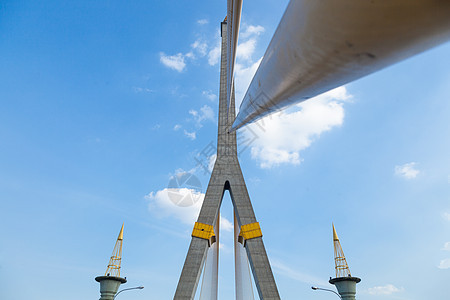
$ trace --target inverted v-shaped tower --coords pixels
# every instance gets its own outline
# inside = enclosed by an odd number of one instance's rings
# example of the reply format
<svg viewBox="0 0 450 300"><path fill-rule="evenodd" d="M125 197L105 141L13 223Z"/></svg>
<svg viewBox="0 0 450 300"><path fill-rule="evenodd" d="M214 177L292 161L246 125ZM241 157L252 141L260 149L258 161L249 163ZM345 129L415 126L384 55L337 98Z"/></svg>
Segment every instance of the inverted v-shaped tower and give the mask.
<svg viewBox="0 0 450 300"><path fill-rule="evenodd" d="M207 189L203 204L192 234L192 238L174 297L175 300L190 300L194 298L209 247L216 241L215 230L219 212L225 190L229 191L233 205L236 220L235 224L238 228L240 242L244 244L260 299L267 300L275 300L280 298L274 278L265 249L260 228L255 216L238 160L237 151L236 132L229 133L229 129L235 118L235 107L234 90L228 110L227 106L227 25L225 20L221 25L222 45L221 50L220 83L217 157ZM213 281L217 282L217 271L207 275L215 277ZM235 239L239 238L235 234Z"/></svg>

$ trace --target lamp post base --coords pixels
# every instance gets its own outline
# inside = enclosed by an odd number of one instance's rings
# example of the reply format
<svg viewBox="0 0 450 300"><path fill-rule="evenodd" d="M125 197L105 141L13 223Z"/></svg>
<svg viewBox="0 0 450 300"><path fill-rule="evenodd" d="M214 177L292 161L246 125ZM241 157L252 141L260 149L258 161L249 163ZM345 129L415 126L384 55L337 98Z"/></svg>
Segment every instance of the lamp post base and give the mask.
<svg viewBox="0 0 450 300"><path fill-rule="evenodd" d="M124 278L113 276L99 276L95 278L95 280L100 283L100 293L101 295L100 300L113 300L121 284L125 283L128 281Z"/></svg>
<svg viewBox="0 0 450 300"><path fill-rule="evenodd" d="M337 278L333 278L329 280L329 283L335 285L337 289L339 294L343 300L355 300L356 292L356 284L360 282L361 280L360 278L354 277L339 277Z"/></svg>

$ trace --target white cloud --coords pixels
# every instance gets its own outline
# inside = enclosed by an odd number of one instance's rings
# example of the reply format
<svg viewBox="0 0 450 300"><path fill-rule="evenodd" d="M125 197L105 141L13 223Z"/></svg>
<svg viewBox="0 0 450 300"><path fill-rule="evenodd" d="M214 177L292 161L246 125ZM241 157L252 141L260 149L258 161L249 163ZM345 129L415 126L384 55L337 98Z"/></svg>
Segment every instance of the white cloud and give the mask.
<svg viewBox="0 0 450 300"><path fill-rule="evenodd" d="M258 25L256 26L251 25L242 27L244 28L240 34L240 41L238 44L235 67L235 83L236 103L236 107L239 108L242 99L255 73L261 62L262 58L260 58L255 61L253 58L257 45L258 36L265 31L263 26Z"/></svg>
<svg viewBox="0 0 450 300"><path fill-rule="evenodd" d="M443 218L448 221L450 221L450 213L446 212L443 213Z"/></svg>
<svg viewBox="0 0 450 300"><path fill-rule="evenodd" d="M160 218L173 217L186 224L194 224L194 223L198 217L199 212L204 199L205 194L198 192L193 189L183 188L166 188L156 192L152 192L144 197L149 201L149 209L152 214ZM192 199L193 205L187 206L180 206L175 204L173 199L179 199L173 197L175 196L184 199Z"/></svg>
<svg viewBox="0 0 450 300"><path fill-rule="evenodd" d="M217 99L217 95L215 94L210 91L203 91L202 94L204 96L211 101L216 101Z"/></svg>
<svg viewBox="0 0 450 300"><path fill-rule="evenodd" d="M201 19L197 20L197 23L200 25L205 25L209 23L210 22L206 19Z"/></svg>
<svg viewBox="0 0 450 300"><path fill-rule="evenodd" d="M176 131L182 128L182 126L178 124L176 124L173 129L175 131Z"/></svg>
<svg viewBox="0 0 450 300"><path fill-rule="evenodd" d="M395 174L398 176L408 179L412 179L416 178L420 171L416 168L415 167L417 163L415 162L411 162L403 165L401 165L395 166Z"/></svg>
<svg viewBox="0 0 450 300"><path fill-rule="evenodd" d="M186 130L184 130L184 134L189 138L192 140L195 140L196 138L196 134L195 130L194 132L189 132Z"/></svg>
<svg viewBox="0 0 450 300"><path fill-rule="evenodd" d="M244 42L240 43L239 42L236 52L236 58L238 59L242 59L247 60L251 59L253 54L254 54L256 47L256 43L257 43L256 39L250 39Z"/></svg>
<svg viewBox="0 0 450 300"><path fill-rule="evenodd" d="M208 46L205 42L200 39L197 39L192 45L191 43L191 48L195 50L200 56L204 56L207 54L207 50Z"/></svg>
<svg viewBox="0 0 450 300"><path fill-rule="evenodd" d="M329 92L299 104L295 106L290 110L271 115L256 122L241 130L241 134L246 136L248 141L253 141L250 145L252 158L257 160L262 168L269 168L283 164L299 164L301 161L300 152L310 146L313 141L319 138L321 134L343 124L344 114L343 102L351 97L347 92L345 87L340 87Z"/></svg>
<svg viewBox="0 0 450 300"><path fill-rule="evenodd" d="M227 219L221 215L220 216L220 228L224 230L229 232L233 231L234 227L232 223Z"/></svg>
<svg viewBox="0 0 450 300"><path fill-rule="evenodd" d="M234 252L234 246L233 249L229 249L231 248L227 245L221 242L219 242L219 248L222 254L223 253L228 253L230 254Z"/></svg>
<svg viewBox="0 0 450 300"><path fill-rule="evenodd" d="M220 59L221 50L220 45L220 44L218 45L209 51L208 56L208 63L210 66L214 66L219 63Z"/></svg>
<svg viewBox="0 0 450 300"><path fill-rule="evenodd" d="M443 269L450 269L450 259L448 258L446 259L441 260L438 266L438 268ZM448 251L450 251L450 242L446 242L441 250Z"/></svg>
<svg viewBox="0 0 450 300"><path fill-rule="evenodd" d="M389 284L382 286L378 286L371 288L368 289L369 294L374 295L388 295L399 292L403 291L403 288L398 288L391 284Z"/></svg>
<svg viewBox="0 0 450 300"><path fill-rule="evenodd" d="M202 126L202 122L206 120L211 120L209 121L215 122L214 110L209 106L207 105L205 105L200 108L200 111L194 110L193 109L189 111L189 114L193 116L197 124L197 126L201 127Z"/></svg>
<svg viewBox="0 0 450 300"><path fill-rule="evenodd" d="M184 187L178 188L165 188L156 192L152 192L145 196L145 199L148 200L148 206L149 210L155 217L162 218L174 218L185 224L192 225L197 219L204 200L205 194L198 191L197 190ZM220 228L226 231L233 231L233 224L226 218L221 215L220 218ZM179 170L177 175L189 174L181 170Z"/></svg>
<svg viewBox="0 0 450 300"><path fill-rule="evenodd" d="M204 105L200 110L202 114L201 113L202 118L206 120L210 120L214 122L215 121L214 116L214 112L212 108L210 106Z"/></svg>
<svg viewBox="0 0 450 300"><path fill-rule="evenodd" d="M187 53L184 55L184 56L191 59L195 59L196 58L193 52L191 51Z"/></svg>
<svg viewBox="0 0 450 300"><path fill-rule="evenodd" d="M160 62L169 68L173 69L181 73L186 67L186 59L195 60L200 57L205 57L208 53L208 44L201 38L199 38L191 44L191 50L185 54L181 53L174 55L167 55L163 52L160 52Z"/></svg>
<svg viewBox="0 0 450 300"><path fill-rule="evenodd" d="M250 83L252 79L262 60L262 57L257 61L249 65L238 63L235 64L235 89L236 107L239 108L241 102Z"/></svg>
<svg viewBox="0 0 450 300"><path fill-rule="evenodd" d="M164 64L167 67L175 70L179 72L182 72L185 68L186 66L184 54L180 53L171 56L166 54L162 52L160 54L160 62Z"/></svg>
<svg viewBox="0 0 450 300"><path fill-rule="evenodd" d="M438 268L441 269L450 269L450 259L444 259L442 260L441 260L439 265Z"/></svg>
<svg viewBox="0 0 450 300"><path fill-rule="evenodd" d="M248 25L240 34L240 38L242 38L244 39L249 37L253 35L259 35L265 31L264 27L257 25L258 26Z"/></svg>
<svg viewBox="0 0 450 300"><path fill-rule="evenodd" d="M255 26L251 25L245 28L240 35L240 40L237 47L236 58L238 63L244 63L244 65L241 65L241 69L245 69L250 67L254 64L252 58L256 49L257 39L258 36L265 31L264 27L259 25ZM250 63L250 65L247 64ZM253 78L253 73L252 76Z"/></svg>
<svg viewBox="0 0 450 300"><path fill-rule="evenodd" d="M215 162L217 157L217 154L214 154L210 156L208 162L208 168L209 172L212 172L214 167Z"/></svg>
<svg viewBox="0 0 450 300"><path fill-rule="evenodd" d="M154 91L148 88L137 87L135 86L133 87L132 88L133 92L136 93L150 93L154 92Z"/></svg>

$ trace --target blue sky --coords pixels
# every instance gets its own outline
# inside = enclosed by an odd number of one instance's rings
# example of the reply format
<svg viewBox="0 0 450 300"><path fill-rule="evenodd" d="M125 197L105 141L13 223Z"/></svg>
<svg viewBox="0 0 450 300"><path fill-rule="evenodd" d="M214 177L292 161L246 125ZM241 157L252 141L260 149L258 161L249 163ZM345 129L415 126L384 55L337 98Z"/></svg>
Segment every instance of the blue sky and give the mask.
<svg viewBox="0 0 450 300"><path fill-rule="evenodd" d="M122 222L125 226L122 272L128 279L127 287L145 285L145 290L120 294L123 299L172 299L188 247L193 220L210 177L196 161L208 166L210 157L203 157L202 152L216 137L219 25L226 13L226 1L0 1L0 220L2 235L0 246L0 299L94 299L99 297L99 287L93 278L104 273ZM327 286L327 279L334 274L331 222L335 224L353 275L363 278L358 287L358 299L443 299L449 296L450 262L450 47L448 43L269 118L239 132L241 140L251 141L240 145L240 160L282 299L329 299L332 295L310 290L311 285ZM237 101L241 98L287 4L286 0L271 1L261 0L244 2L236 71ZM164 192L172 175L192 171L202 184L196 205L185 208L174 206ZM223 221L219 292L221 299L232 299L234 294L232 235L229 224ZM232 220L232 208L227 195L221 212L225 219Z"/></svg>

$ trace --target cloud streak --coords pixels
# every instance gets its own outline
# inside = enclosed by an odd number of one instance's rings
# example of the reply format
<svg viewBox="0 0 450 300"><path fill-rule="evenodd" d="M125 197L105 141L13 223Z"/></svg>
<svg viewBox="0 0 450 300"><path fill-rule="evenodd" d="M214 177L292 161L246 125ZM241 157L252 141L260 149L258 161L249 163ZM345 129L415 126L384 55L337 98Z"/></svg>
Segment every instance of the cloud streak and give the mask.
<svg viewBox="0 0 450 300"><path fill-rule="evenodd" d="M163 52L161 52L160 55L160 62L167 67L176 71L181 72L185 69L186 65L185 60L185 56L181 53L179 53L175 55L167 55Z"/></svg>
<svg viewBox="0 0 450 300"><path fill-rule="evenodd" d="M209 51L208 56L208 63L210 66L214 66L218 64L220 60L220 51L221 53L220 42L219 44Z"/></svg>
<svg viewBox="0 0 450 300"><path fill-rule="evenodd" d="M446 212L443 213L443 218L448 221L450 221L450 213Z"/></svg>
<svg viewBox="0 0 450 300"><path fill-rule="evenodd" d="M208 99L209 100L213 102L217 100L217 95L208 90L209 91L202 91L202 95Z"/></svg>
<svg viewBox="0 0 450 300"><path fill-rule="evenodd" d="M391 295L391 294L400 292L404 290L403 288L398 288L391 284L388 284L383 286L379 286L373 287L368 289L368 293L372 295Z"/></svg>
<svg viewBox="0 0 450 300"><path fill-rule="evenodd" d="M201 25L205 25L209 23L210 22L206 19L199 19L198 21L197 19L197 24Z"/></svg>
<svg viewBox="0 0 450 300"><path fill-rule="evenodd" d="M445 246L441 249L445 251L450 251L450 242L447 242L443 245Z"/></svg>
<svg viewBox="0 0 450 300"><path fill-rule="evenodd" d="M417 163L415 162L412 162L401 165L399 165L395 166L395 174L400 177L407 179L413 179L417 177L420 172L416 167Z"/></svg>
<svg viewBox="0 0 450 300"><path fill-rule="evenodd" d="M214 66L219 62L220 58L221 43L220 40L220 33L221 32L217 31L215 41L215 46L211 47L207 42L203 36L197 38L194 42L190 44L190 50L184 53L180 52L174 55L168 55L163 52L160 52L160 62L165 66L176 71L181 72L185 70L188 62L190 62L206 57L209 65ZM208 24L208 20L202 19L197 21L197 24L202 25ZM253 30L258 31L257 28Z"/></svg>
<svg viewBox="0 0 450 300"><path fill-rule="evenodd" d="M193 140L197 139L196 138L196 132L194 132L196 131L190 132L186 130L184 130L184 135L190 139Z"/></svg>
<svg viewBox="0 0 450 300"><path fill-rule="evenodd" d="M201 107L199 111L192 109L188 112L194 119L197 124L198 128L204 126L202 125L203 121L208 120L214 122L215 122L215 116L214 111L210 106L206 105L205 105Z"/></svg>
<svg viewBox="0 0 450 300"><path fill-rule="evenodd" d="M439 269L450 269L450 259L449 258L441 260L438 266Z"/></svg>
<svg viewBox="0 0 450 300"><path fill-rule="evenodd" d="M244 27L243 33L240 33L240 38L246 39L247 38L252 36L259 35L265 32L265 28L262 26L258 25L254 26L255 25L251 25Z"/></svg>

